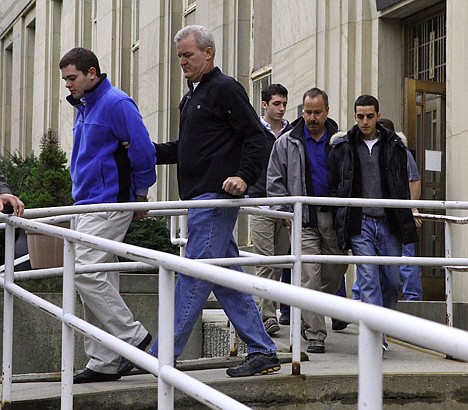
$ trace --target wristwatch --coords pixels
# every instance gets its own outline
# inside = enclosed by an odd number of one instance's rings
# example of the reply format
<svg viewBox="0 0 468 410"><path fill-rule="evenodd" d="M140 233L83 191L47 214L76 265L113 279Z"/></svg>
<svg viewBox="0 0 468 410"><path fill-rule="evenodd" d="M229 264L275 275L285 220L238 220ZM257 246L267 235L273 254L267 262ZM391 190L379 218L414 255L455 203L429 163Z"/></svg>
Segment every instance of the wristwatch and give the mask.
<svg viewBox="0 0 468 410"><path fill-rule="evenodd" d="M135 195L135 200L138 202L148 202L148 200L147 196Z"/></svg>

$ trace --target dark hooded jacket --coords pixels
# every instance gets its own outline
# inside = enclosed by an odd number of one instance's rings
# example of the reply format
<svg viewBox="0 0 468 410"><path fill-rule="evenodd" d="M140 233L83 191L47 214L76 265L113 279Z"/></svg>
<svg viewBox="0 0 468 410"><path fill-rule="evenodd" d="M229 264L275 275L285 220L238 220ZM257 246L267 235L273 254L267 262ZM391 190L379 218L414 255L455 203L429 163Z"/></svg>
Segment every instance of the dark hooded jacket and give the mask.
<svg viewBox="0 0 468 410"><path fill-rule="evenodd" d="M332 137L331 142L332 148L328 157L329 179L330 192L332 196L350 198L362 198L362 171L359 156L357 152L357 145L362 134L356 125L345 134L338 134ZM407 158L406 149L402 141L395 132L389 130L377 124L377 129L380 134L381 144L379 162L383 199L409 199L409 190L407 170ZM342 249L350 249L350 237L361 234L362 207L339 207L335 213L334 227L337 234L337 245ZM390 231L396 234L404 244L416 242L418 237L411 209L407 208L384 208Z"/></svg>

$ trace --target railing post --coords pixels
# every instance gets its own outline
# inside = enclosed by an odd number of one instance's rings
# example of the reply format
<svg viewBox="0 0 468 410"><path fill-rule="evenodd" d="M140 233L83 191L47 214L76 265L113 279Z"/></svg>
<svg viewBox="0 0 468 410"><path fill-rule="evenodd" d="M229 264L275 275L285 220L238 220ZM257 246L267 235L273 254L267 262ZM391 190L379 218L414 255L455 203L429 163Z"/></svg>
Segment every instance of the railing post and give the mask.
<svg viewBox="0 0 468 410"><path fill-rule="evenodd" d="M293 265L291 279L291 285L301 287L302 271L302 202L298 202L294 204L294 213L291 236L291 251L295 258ZM290 329L290 343L292 347L292 375L301 375L300 355L301 341L301 309L293 306L290 307L290 318L291 322Z"/></svg>
<svg viewBox="0 0 468 410"><path fill-rule="evenodd" d="M449 326L453 326L453 290L452 271L449 267L445 267L445 285L446 307L446 324ZM451 222L444 222L445 246L445 258L452 258L452 229Z"/></svg>
<svg viewBox="0 0 468 410"><path fill-rule="evenodd" d="M377 410L382 410L383 393L382 370L382 333L373 331L361 320L359 323L358 353L359 373L358 404L358 410L368 409Z"/></svg>
<svg viewBox="0 0 468 410"><path fill-rule="evenodd" d="M13 311L14 297L7 288L7 285L14 282L14 256L15 230L14 226L6 223L5 232L5 266L4 281L5 285L4 292L3 334L3 353L2 376L2 408L6 404L11 402L12 380L13 341Z"/></svg>
<svg viewBox="0 0 468 410"><path fill-rule="evenodd" d="M180 247L180 251L179 255L182 257L185 257L186 243L188 229L187 228L187 223L188 219L187 215L184 214L179 216L180 229L179 236L181 240Z"/></svg>
<svg viewBox="0 0 468 410"><path fill-rule="evenodd" d="M75 337L74 330L62 320L62 354L61 397L61 410L73 410L73 373L74 365ZM75 278L75 244L65 238L64 243L64 260L63 283L63 316L70 315L75 315L76 311Z"/></svg>
<svg viewBox="0 0 468 410"><path fill-rule="evenodd" d="M164 266L160 264L159 271L159 312L158 316L159 326L159 344L158 357L159 363L158 372L159 376L158 381L158 409L167 410L174 410L174 387L162 379L161 374L161 370L163 366L174 366L174 292L175 288L174 283L174 272L169 270Z"/></svg>

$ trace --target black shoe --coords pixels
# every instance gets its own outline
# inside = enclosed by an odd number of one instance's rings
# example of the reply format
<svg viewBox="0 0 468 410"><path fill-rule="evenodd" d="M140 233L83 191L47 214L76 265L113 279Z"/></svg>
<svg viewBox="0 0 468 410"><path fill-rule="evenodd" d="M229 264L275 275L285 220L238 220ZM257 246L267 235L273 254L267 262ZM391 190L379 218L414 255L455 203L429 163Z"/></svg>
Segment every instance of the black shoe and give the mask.
<svg viewBox="0 0 468 410"><path fill-rule="evenodd" d="M336 331L343 330L347 327L349 323L336 319L332 319L332 330Z"/></svg>
<svg viewBox="0 0 468 410"><path fill-rule="evenodd" d="M123 376L128 375L135 366L135 365L126 359L122 357L121 362L118 369L118 374L119 376ZM152 339L152 335L148 333L141 343L137 346L136 347L141 350L144 351L150 343Z"/></svg>
<svg viewBox="0 0 468 410"><path fill-rule="evenodd" d="M307 352L312 353L324 353L325 351L325 345L324 340L317 340L311 339L310 341L309 339L309 344L307 348Z"/></svg>
<svg viewBox="0 0 468 410"><path fill-rule="evenodd" d="M246 357L241 363L226 370L227 374L232 377L239 377L252 376L259 373L263 374L267 374L279 371L281 367L279 359L275 353L268 355L257 352L247 355Z"/></svg>
<svg viewBox="0 0 468 410"><path fill-rule="evenodd" d="M288 313L281 313L279 320L279 324L284 325L290 325L290 314Z"/></svg>
<svg viewBox="0 0 468 410"><path fill-rule="evenodd" d="M118 374L109 374L97 372L90 369L86 368L74 375L73 382L74 384L89 383L95 382L114 381L118 380L122 377Z"/></svg>

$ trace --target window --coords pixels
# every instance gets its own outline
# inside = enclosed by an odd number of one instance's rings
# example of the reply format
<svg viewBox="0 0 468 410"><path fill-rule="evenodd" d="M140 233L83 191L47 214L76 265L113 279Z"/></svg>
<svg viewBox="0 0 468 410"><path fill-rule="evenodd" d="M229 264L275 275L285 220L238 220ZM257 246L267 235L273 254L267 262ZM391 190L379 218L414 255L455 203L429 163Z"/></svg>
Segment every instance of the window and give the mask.
<svg viewBox="0 0 468 410"><path fill-rule="evenodd" d="M271 74L271 66L265 70L269 71L267 73L263 72L262 74L256 76L252 78L253 84L253 93L251 102L259 117L263 115L262 105L261 107L262 100L261 95L261 91L270 84L272 79Z"/></svg>
<svg viewBox="0 0 468 410"><path fill-rule="evenodd" d="M445 9L436 14L414 22L409 20L406 31L406 47L407 51L406 64L406 77L428 81L445 82L446 76L446 14Z"/></svg>

